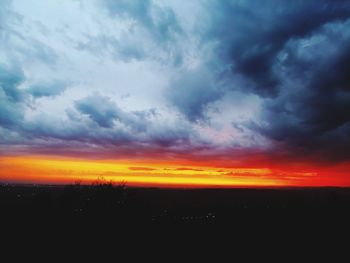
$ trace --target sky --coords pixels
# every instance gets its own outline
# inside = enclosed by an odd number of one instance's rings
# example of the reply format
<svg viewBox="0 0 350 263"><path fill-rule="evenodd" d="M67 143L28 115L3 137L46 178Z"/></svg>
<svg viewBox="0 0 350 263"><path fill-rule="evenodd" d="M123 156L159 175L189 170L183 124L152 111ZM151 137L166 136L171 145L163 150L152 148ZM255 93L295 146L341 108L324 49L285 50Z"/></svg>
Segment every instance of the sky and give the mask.
<svg viewBox="0 0 350 263"><path fill-rule="evenodd" d="M91 182L99 178L135 185L228 187L233 186L350 186L350 2L343 0L264 0L193 0L187 1L165 0L0 0L0 182L69 183L75 181Z"/></svg>

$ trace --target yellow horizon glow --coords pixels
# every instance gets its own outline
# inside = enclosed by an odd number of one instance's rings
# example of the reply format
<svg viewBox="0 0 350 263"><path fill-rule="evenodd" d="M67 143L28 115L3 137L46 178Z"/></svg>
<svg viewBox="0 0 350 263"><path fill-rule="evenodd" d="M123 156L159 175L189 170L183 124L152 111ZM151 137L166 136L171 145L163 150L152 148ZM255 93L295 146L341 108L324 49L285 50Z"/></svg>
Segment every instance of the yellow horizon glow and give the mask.
<svg viewBox="0 0 350 263"><path fill-rule="evenodd" d="M87 160L55 158L32 156L20 157L0 157L0 181L64 184L80 181L83 183L90 183L102 178L107 181L111 181L115 183L123 182L127 185L134 186L178 186L197 187L201 186L205 187L210 186L232 187L237 186L278 186L285 185L285 181L271 177L272 171L267 168L222 168L206 166L192 165L183 165L171 163L161 163L130 160L120 160L116 161L108 160Z"/></svg>

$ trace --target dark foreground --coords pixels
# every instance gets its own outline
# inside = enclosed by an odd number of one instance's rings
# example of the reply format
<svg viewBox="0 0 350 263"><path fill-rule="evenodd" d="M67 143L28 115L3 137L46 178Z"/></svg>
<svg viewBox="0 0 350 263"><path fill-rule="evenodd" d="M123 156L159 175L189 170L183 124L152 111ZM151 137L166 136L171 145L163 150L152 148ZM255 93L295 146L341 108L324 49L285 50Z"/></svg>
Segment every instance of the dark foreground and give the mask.
<svg viewBox="0 0 350 263"><path fill-rule="evenodd" d="M75 185L67 186L30 186L0 185L0 206L1 220L23 219L27 220L34 219L58 220L62 222L72 220L103 222L142 223L152 224L165 223L187 223L204 224L227 223L261 224L263 222L270 224L290 221L296 223L300 222L314 224L332 222L350 222L350 188L266 189L167 189L145 188L128 188L121 186L114 186L107 184L90 186Z"/></svg>
<svg viewBox="0 0 350 263"><path fill-rule="evenodd" d="M178 189L132 188L102 184L91 186L74 185L70 186L22 186L0 185L0 234L7 247L2 247L2 252L15 247L17 253L10 255L24 255L19 246L26 248L32 253L57 249L52 255L60 255L64 252L76 252L81 262L81 255L90 255L97 250L99 255L112 254L114 258L124 255L128 257L137 256L145 256L148 252L151 258L164 252L167 258L194 252L195 258L211 251L215 256L213 262L218 262L217 257L226 251L232 256L241 251L245 257L260 255L259 250L271 257L272 251L283 251L288 257L298 251L309 251L311 246L316 246L318 252L328 250L328 244L341 243L347 246L350 232L350 189L340 188L283 189Z"/></svg>

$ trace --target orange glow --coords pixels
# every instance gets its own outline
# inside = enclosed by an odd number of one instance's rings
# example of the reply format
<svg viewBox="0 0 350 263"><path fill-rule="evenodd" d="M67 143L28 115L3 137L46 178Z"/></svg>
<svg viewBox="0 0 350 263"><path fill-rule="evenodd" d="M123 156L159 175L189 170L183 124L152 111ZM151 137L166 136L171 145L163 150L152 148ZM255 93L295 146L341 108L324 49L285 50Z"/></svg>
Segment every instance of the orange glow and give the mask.
<svg viewBox="0 0 350 263"><path fill-rule="evenodd" d="M205 164L195 163L186 164L173 162L171 163L150 161L120 160L116 161L110 160L89 160L47 157L33 156L23 156L19 157L0 157L0 182L29 183L62 184L72 183L79 180L83 183L90 183L102 178L107 181L111 181L116 183L123 182L130 186L199 187L263 187L302 186L342 186L349 185L348 166L350 165L340 166L336 169L312 169L310 168L297 170L294 168L279 169L274 166L257 168L258 167L221 167L208 165L209 162Z"/></svg>

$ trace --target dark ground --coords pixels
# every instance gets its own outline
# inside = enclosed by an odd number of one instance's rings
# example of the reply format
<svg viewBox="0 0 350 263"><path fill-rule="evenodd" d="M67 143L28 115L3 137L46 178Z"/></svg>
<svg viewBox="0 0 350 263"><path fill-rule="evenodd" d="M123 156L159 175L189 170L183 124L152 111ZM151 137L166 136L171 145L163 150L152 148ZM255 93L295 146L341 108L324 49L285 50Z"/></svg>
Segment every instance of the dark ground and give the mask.
<svg viewBox="0 0 350 263"><path fill-rule="evenodd" d="M245 258L267 254L268 258L279 251L283 251L283 259L299 252L310 252L310 246L316 247L317 254L328 250L329 244L343 244L348 252L350 217L350 188L258 189L177 189L131 188L101 184L92 186L73 185L69 186L40 186L0 185L0 245L2 252L15 248L15 252L11 256L27 256L23 248L36 256L45 251L55 250L50 257L55 257L68 252L78 254L79 262L82 255L88 256L96 251L99 255L112 254L114 259L121 255L129 257L145 256L147 252L151 258L164 252L167 259L179 255L182 262L184 254L195 254L195 258L208 252L214 252L214 262L218 262L217 257L226 251L232 257L241 252Z"/></svg>
<svg viewBox="0 0 350 263"><path fill-rule="evenodd" d="M42 186L0 185L0 210L2 220L20 218L33 219L38 218L52 220L97 220L101 222L146 223L156 224L161 223L187 223L204 224L227 223L240 223L251 224L265 222L270 224L274 222L280 223L286 220L296 222L336 222L340 223L349 219L350 205L350 188L305 188L283 189L168 189L146 188L128 188L121 186L114 186L107 184L90 186L75 185L65 186Z"/></svg>

